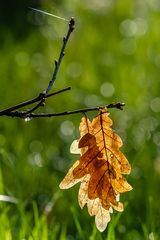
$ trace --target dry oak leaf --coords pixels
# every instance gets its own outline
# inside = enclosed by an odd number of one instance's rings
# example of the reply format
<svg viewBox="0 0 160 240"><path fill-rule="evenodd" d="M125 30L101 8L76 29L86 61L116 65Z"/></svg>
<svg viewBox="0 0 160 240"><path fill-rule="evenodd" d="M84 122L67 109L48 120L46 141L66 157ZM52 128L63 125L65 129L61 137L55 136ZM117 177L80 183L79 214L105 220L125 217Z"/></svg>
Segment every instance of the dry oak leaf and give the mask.
<svg viewBox="0 0 160 240"><path fill-rule="evenodd" d="M79 129L80 131L80 139L73 142L71 146L71 153L80 153L80 159L76 161L60 184L60 189L66 189L71 187L81 181L78 197L80 207L83 208L87 204L89 215L94 216L95 214L95 222L97 227L101 232L105 230L110 219L110 213L112 213L114 209L118 211L123 211L123 204L119 200L120 193L126 192L132 190L132 188L128 183L122 174L129 174L131 170L131 166L126 158L119 149L122 145L122 139L111 129L112 121L108 116L109 114L106 108L101 108L98 116L91 121L85 117L82 118Z"/></svg>

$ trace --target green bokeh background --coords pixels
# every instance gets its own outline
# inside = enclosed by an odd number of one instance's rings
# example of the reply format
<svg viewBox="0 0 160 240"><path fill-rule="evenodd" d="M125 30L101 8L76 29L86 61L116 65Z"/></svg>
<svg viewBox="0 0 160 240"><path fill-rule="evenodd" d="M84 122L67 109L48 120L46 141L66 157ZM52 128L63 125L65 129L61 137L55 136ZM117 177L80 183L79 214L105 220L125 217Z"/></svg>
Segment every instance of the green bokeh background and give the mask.
<svg viewBox="0 0 160 240"><path fill-rule="evenodd" d="M126 106L123 112L115 109L110 110L110 115L114 122L114 128L122 138L124 143L122 150L132 165L132 173L127 179L134 188L132 192L123 194L122 200L125 204L125 210L121 215L113 214L109 228L102 235L96 231L94 224L94 218L89 216L86 209L81 210L78 205L77 198L78 186L68 190L62 191L58 186L68 169L76 159L69 151L71 142L78 137L78 126L82 115L80 114L49 119L36 119L26 122L20 119L5 117L0 117L0 167L1 171L0 186L0 194L4 195L13 196L19 200L18 204L0 202L1 217L6 210L9 221L9 227L13 239L46 239L38 237L28 238L34 226L35 207L40 216L47 216L48 239L61 239L60 236L70 240L76 239L110 239L108 231L112 228L115 239L137 240L146 239L160 239L160 210L159 206L160 166L160 60L160 4L158 0L130 0L118 1L114 0L48 1L22 1L1 1L0 6L0 89L1 109L34 97L44 90L52 76L54 65L54 60L58 57L63 37L67 30L67 23L29 10L28 6L35 7L66 18L75 17L76 24L75 29L67 46L66 53L52 91L71 86L72 90L48 99L44 108L38 111L45 112L57 112L87 107L103 105L119 101L125 102ZM27 223L23 238L18 235L25 218ZM93 117L96 113L89 113L87 117ZM1 226L1 235L3 231Z"/></svg>

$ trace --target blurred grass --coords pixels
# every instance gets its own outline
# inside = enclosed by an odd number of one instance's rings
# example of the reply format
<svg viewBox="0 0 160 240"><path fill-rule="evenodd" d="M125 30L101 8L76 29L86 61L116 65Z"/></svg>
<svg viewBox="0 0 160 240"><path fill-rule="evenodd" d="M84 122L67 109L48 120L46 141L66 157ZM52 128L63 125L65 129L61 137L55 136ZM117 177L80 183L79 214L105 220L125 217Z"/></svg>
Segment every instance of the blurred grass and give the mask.
<svg viewBox="0 0 160 240"><path fill-rule="evenodd" d="M47 1L17 1L8 8L6 3L0 2L0 37L1 41L0 60L0 72L1 86L0 91L1 109L33 97L45 89L52 74L54 61L58 56L63 36L67 29L67 23L31 12L26 8L29 6L41 8L48 11L66 18L75 17L76 23L76 28L66 49L66 54L53 90L57 90L70 85L72 90L48 100L45 111L55 112L105 104L118 101L122 101L126 103L125 111L111 110L111 116L114 121L114 127L124 141L123 151L132 165L132 173L127 180L133 185L134 191L122 195L122 201L126 203L125 211L121 214L114 213L110 224L104 233L99 233L95 228L94 219L89 216L86 209L81 211L77 202L77 196L78 186L66 191L61 191L58 186L68 169L77 158L70 155L69 148L73 139L78 138L78 126L81 115L63 117L48 119L36 119L26 123L22 120L0 117L0 166L1 170L0 187L0 194L17 197L19 204L0 202L0 239L43 239L65 239L69 240L76 239L120 239L128 240L159 239L160 233L159 187L160 183L160 109L160 82L159 78L160 64L160 47L159 40L160 6L158 0L134 1L93 1L89 0L77 2L70 1Z"/></svg>

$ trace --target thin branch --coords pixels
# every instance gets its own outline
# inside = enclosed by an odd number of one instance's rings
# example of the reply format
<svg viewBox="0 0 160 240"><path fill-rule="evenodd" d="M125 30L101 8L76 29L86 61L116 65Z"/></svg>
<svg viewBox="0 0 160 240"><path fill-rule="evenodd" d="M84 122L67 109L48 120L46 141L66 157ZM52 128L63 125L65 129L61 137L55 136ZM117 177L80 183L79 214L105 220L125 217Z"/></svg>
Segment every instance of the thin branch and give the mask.
<svg viewBox="0 0 160 240"><path fill-rule="evenodd" d="M71 87L67 87L67 88L62 89L52 93L46 95L44 93L40 93L37 97L34 98L21 103L10 107L5 109L1 111L0 112L0 116L6 115L11 113L11 112L26 106L30 105L39 101L43 99L45 95L45 99L46 98L49 98L50 97L69 90L71 89Z"/></svg>
<svg viewBox="0 0 160 240"><path fill-rule="evenodd" d="M69 20L68 31L66 35L63 39L63 43L58 60L59 61L55 60L55 66L52 78L49 82L49 83L45 91L43 91L44 95L44 97L42 97L38 103L31 109L27 112L33 112L41 106L43 106L45 101L46 95L48 94L52 87L57 77L58 72L60 67L60 65L65 54L65 49L67 45L69 38L74 29L74 27L75 23L74 18L71 18L70 22Z"/></svg>
<svg viewBox="0 0 160 240"><path fill-rule="evenodd" d="M55 61L55 67L54 72L52 78L49 83L47 88L45 92L46 92L47 95L48 93L51 89L53 84L56 79L58 71L60 67L60 65L65 53L65 49L70 36L74 29L75 22L73 17L72 19L71 17L70 23L69 21L69 26L68 31L66 35L67 36L63 38L63 43L61 51L59 56L58 61Z"/></svg>
<svg viewBox="0 0 160 240"><path fill-rule="evenodd" d="M56 79L63 57L65 53L65 49L68 41L71 34L74 29L75 22L73 18L69 21L69 26L68 31L66 35L63 40L63 44L60 53L58 60L59 61L55 61L55 67L52 78L49 83L45 91L44 91L34 98L16 105L12 106L1 111L0 112L0 116L5 116L16 117L30 120L30 119L34 118L51 117L62 116L75 114L80 113L84 113L92 111L97 111L104 107L111 108L116 108L122 110L125 105L124 103L120 103L120 102L116 103L112 103L108 105L97 107L88 108L80 109L72 111L67 111L56 113L35 113L35 109L36 110L41 106L43 106L46 99L52 96L63 92L71 89L70 87L62 89L58 91L48 94L51 89ZM21 111L17 109L24 107L36 103L33 107L28 110Z"/></svg>
<svg viewBox="0 0 160 240"><path fill-rule="evenodd" d="M27 119L38 118L53 117L69 115L80 113L84 113L94 111L99 111L100 109L105 107L110 108L116 108L120 110L123 110L123 108L125 105L125 103L121 103L120 102L116 103L112 103L108 105L97 107L95 107L80 109L72 111L67 111L56 113L30 113L26 114L26 112L21 111L17 111L4 114L7 116L23 118L29 118Z"/></svg>

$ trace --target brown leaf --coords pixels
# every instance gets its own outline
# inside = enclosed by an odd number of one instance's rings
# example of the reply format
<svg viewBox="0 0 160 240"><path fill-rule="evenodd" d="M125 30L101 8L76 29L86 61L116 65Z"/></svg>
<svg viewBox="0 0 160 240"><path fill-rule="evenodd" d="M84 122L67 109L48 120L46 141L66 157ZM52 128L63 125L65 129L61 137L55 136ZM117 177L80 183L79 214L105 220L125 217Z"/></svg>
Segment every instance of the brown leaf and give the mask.
<svg viewBox="0 0 160 240"><path fill-rule="evenodd" d="M110 214L113 208L118 211L123 211L123 204L119 202L119 193L121 193L132 190L132 187L128 184L123 175L124 174L129 174L131 170L130 165L128 161L119 149L123 145L121 138L111 129L112 121L108 116L109 114L106 108L100 110L100 114L91 121L83 116L80 125L80 139L75 142L72 146L72 152L80 153L80 158L71 168L61 183L59 188L69 188L81 181L78 198L79 204L82 209L87 203L88 211L91 216L95 215L95 220L97 228L101 231L104 231L110 219Z"/></svg>
<svg viewBox="0 0 160 240"><path fill-rule="evenodd" d="M87 204L89 214L91 215L89 216L96 216L95 220L97 228L98 228L100 232L104 231L107 226L107 225L110 220L110 212L112 212L112 208L109 209L111 210L105 210L102 206L100 199L97 198L92 200L88 198L88 184L90 177L89 173L88 175L85 176L80 185L79 193L78 198L80 207L82 208Z"/></svg>
<svg viewBox="0 0 160 240"><path fill-rule="evenodd" d="M79 160L77 160L74 164L69 170L62 182L60 183L59 187L62 189L67 189L73 186L77 183L81 181L81 179L75 179L74 174L73 176L73 171L77 166L78 164L79 166Z"/></svg>

